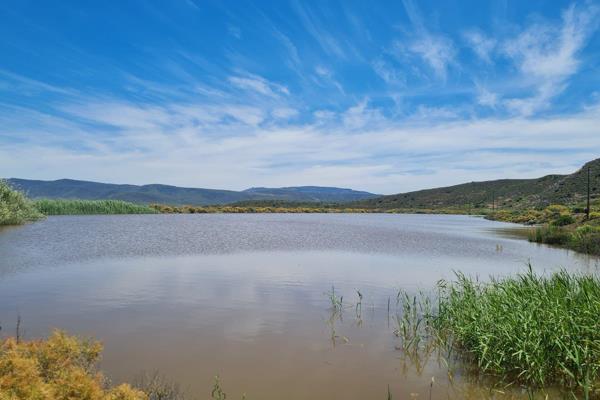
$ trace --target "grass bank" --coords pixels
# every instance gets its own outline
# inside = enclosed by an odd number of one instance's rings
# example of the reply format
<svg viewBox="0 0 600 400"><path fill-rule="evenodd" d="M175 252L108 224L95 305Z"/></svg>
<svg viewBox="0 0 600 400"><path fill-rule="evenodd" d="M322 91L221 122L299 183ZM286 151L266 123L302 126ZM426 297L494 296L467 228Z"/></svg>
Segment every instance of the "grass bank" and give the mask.
<svg viewBox="0 0 600 400"><path fill-rule="evenodd" d="M536 225L529 233L528 237L531 242L541 243L565 247L577 251L588 254L600 255L600 213L592 209L589 220L584 212L584 208L580 206L551 205L542 210L499 211L486 215L487 219L531 225Z"/></svg>
<svg viewBox="0 0 600 400"><path fill-rule="evenodd" d="M74 200L52 199L41 199L34 202L36 208L42 213L46 215L85 215L108 214L154 214L159 212L156 209L146 206L118 200Z"/></svg>
<svg viewBox="0 0 600 400"><path fill-rule="evenodd" d="M6 181L0 179L0 225L17 225L42 218L43 216L26 197L24 194L11 188Z"/></svg>
<svg viewBox="0 0 600 400"><path fill-rule="evenodd" d="M589 224L582 224L578 225L574 224L570 226L556 226L549 224L532 229L529 233L529 240L532 242L554 245L565 247L582 253L594 255L600 255L600 226Z"/></svg>

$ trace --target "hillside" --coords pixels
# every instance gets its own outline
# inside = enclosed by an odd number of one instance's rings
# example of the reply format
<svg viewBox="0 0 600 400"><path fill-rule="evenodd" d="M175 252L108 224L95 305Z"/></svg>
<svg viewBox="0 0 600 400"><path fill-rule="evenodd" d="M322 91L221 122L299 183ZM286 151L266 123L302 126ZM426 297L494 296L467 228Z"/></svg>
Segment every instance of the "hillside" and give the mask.
<svg viewBox="0 0 600 400"><path fill-rule="evenodd" d="M591 190L592 198L600 197L600 158L584 165L580 170L568 175L550 175L534 179L503 179L499 180L467 183L446 187L396 194L355 202L353 206L388 209L397 208L426 208L461 207L491 207L494 198L496 206L507 208L521 208L543 206L550 204L570 204L583 201L586 195L587 187L587 166L591 169Z"/></svg>
<svg viewBox="0 0 600 400"><path fill-rule="evenodd" d="M600 158L587 163L580 169L572 174L564 176L564 177L551 185L541 194L542 198L546 198L555 203L565 204L584 201L587 193L587 171L589 166L590 174L590 190L592 199L600 197Z"/></svg>
<svg viewBox="0 0 600 400"><path fill-rule="evenodd" d="M186 188L159 184L141 185L112 184L66 179L51 181L31 180L11 178L7 181L14 187L26 193L30 198L102 200L113 199L145 204L156 203L179 205L211 205L226 204L247 201L274 200L302 202L346 202L376 197L377 195L371 193L338 188L309 186L299 187L273 188L253 188L242 191L237 191L197 188Z"/></svg>

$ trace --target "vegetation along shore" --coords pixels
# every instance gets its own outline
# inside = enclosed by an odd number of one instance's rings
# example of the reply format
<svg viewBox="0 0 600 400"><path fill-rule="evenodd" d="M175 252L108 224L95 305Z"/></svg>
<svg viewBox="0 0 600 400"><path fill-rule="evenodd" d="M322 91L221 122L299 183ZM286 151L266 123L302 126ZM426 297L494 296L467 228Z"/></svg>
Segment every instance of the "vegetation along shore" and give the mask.
<svg viewBox="0 0 600 400"><path fill-rule="evenodd" d="M47 199L41 199L33 202L36 208L45 215L84 215L117 214L154 214L159 212L155 209L145 205L132 203L118 200L69 200Z"/></svg>
<svg viewBox="0 0 600 400"><path fill-rule="evenodd" d="M600 214L598 204L591 203L589 216L586 212L586 206L580 205L567 206L561 205L553 205L541 210L531 209L511 211L503 210L493 212L486 215L487 219L530 225L534 225L529 232L528 237L531 242L549 244L569 248L583 253L600 255Z"/></svg>

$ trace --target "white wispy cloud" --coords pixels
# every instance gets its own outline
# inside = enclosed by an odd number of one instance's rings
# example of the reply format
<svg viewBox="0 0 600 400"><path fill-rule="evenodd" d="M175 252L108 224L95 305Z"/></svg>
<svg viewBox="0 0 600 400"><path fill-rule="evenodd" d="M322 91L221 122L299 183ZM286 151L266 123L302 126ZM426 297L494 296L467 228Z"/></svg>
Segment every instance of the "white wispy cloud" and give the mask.
<svg viewBox="0 0 600 400"><path fill-rule="evenodd" d="M258 125L263 121L265 117L265 113L262 109L255 107L250 106L232 105L228 105L222 108L223 113L226 115L236 119L239 121L249 125Z"/></svg>
<svg viewBox="0 0 600 400"><path fill-rule="evenodd" d="M531 96L507 99L506 104L508 108L522 115L531 115L537 111L548 107L551 100L566 88L570 77L577 72L580 64L579 53L584 46L592 31L597 28L597 18L599 14L599 6L591 5L579 7L573 5L563 12L561 24L543 23L537 23L529 27L514 38L505 42L503 48L506 55L514 61L524 78L533 85L535 93Z"/></svg>
<svg viewBox="0 0 600 400"><path fill-rule="evenodd" d="M0 69L0 77L1 77L6 90L16 91L22 94L30 93L49 92L62 95L77 95L78 91L74 89L53 85L48 83L33 79L5 70Z"/></svg>
<svg viewBox="0 0 600 400"><path fill-rule="evenodd" d="M342 120L345 127L352 130L363 128L368 126L370 130L373 129L383 121L383 116L380 110L369 107L369 99L365 99L357 104L347 109L342 116Z"/></svg>
<svg viewBox="0 0 600 400"><path fill-rule="evenodd" d="M89 104L63 105L61 111L77 117L78 123L71 118L9 110L0 113L0 136L18 135L18 141L4 143L0 151L0 169L7 175L52 179L62 177L114 181L117 175L120 182L147 183L150 175L154 181L181 185L241 189L250 186L305 184L347 186L384 193L391 193L481 179L534 176L552 172L568 172L583 162L594 157L600 143L597 127L600 122L600 105L595 105L573 115L548 118L488 118L454 119L455 111L447 108L420 107L414 116L403 121L390 120L365 99L339 113L321 110L315 112L316 121L290 125L285 118L293 116L292 107L271 110L232 103L213 105L192 102L156 106L133 104L115 100L101 103L91 99ZM18 113L37 123L29 127L23 126L15 117ZM270 115L284 117L282 123L260 124ZM107 135L104 127L108 123L116 130L115 136ZM198 175L197 171L212 171Z"/></svg>
<svg viewBox="0 0 600 400"><path fill-rule="evenodd" d="M275 108L271 113L275 118L282 119L288 119L296 116L300 113L295 109L290 107L278 107L280 108Z"/></svg>
<svg viewBox="0 0 600 400"><path fill-rule="evenodd" d="M249 74L246 76L232 76L228 78L229 82L242 89L248 90L265 96L276 97L282 94L289 95L289 90L285 86L271 82L259 76Z"/></svg>
<svg viewBox="0 0 600 400"><path fill-rule="evenodd" d="M480 59L487 63L491 63L491 53L495 48L497 44L496 39L488 37L479 30L469 30L471 31L466 31L463 35L468 44Z"/></svg>
<svg viewBox="0 0 600 400"><path fill-rule="evenodd" d="M401 41L395 41L395 49L402 54L407 52L412 53L420 57L434 72L439 79L446 80L448 67L455 62L456 50L453 41L447 36L440 34L434 34L427 29L417 5L411 0L403 0L403 5L411 23L414 32L408 43Z"/></svg>
<svg viewBox="0 0 600 400"><path fill-rule="evenodd" d="M273 27L272 32L275 38L277 38L282 45L286 48L288 55L288 62L291 67L298 72L302 64L300 58L297 47L288 36L283 33L279 30Z"/></svg>
<svg viewBox="0 0 600 400"><path fill-rule="evenodd" d="M496 107L499 101L497 93L494 93L484 87L480 85L476 85L477 91L478 92L477 97L477 103L480 105L489 107L494 108Z"/></svg>
<svg viewBox="0 0 600 400"><path fill-rule="evenodd" d="M410 51L420 56L433 70L438 78L446 80L448 66L454 62L456 51L452 41L446 37L426 34L413 41L407 48Z"/></svg>
<svg viewBox="0 0 600 400"><path fill-rule="evenodd" d="M332 73L329 69L321 65L317 65L315 68L315 72L320 76L325 77L331 77Z"/></svg>
<svg viewBox="0 0 600 400"><path fill-rule="evenodd" d="M294 5L296 12L302 22L304 27L306 30L320 46L328 56L334 57L338 57L343 59L347 57L346 52L343 46L337 38L333 35L324 27L324 23L320 20L316 14L305 5L295 2Z"/></svg>
<svg viewBox="0 0 600 400"><path fill-rule="evenodd" d="M336 79L335 80L334 74L332 70L322 65L317 65L315 68L315 72L317 75L317 79L314 79L315 83L322 86L328 86L330 85L336 87L340 93L345 93L344 89L341 83Z"/></svg>
<svg viewBox="0 0 600 400"><path fill-rule="evenodd" d="M386 83L391 84L405 84L405 76L397 69L388 63L381 59L376 59L372 64L373 69L377 75L381 77Z"/></svg>
<svg viewBox="0 0 600 400"><path fill-rule="evenodd" d="M333 112L329 110L318 110L313 113L313 114L316 119L320 122L328 121L333 119L336 117L336 113Z"/></svg>
<svg viewBox="0 0 600 400"><path fill-rule="evenodd" d="M458 117L457 111L449 107L433 107L421 105L417 107L416 111L412 117L413 118L431 121L443 119L454 119Z"/></svg>

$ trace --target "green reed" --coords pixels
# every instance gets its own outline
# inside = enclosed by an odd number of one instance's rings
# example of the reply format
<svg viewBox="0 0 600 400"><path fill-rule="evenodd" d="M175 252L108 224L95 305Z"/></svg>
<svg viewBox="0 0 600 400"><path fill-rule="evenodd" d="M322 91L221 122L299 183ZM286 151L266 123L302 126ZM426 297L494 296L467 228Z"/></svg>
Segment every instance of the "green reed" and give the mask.
<svg viewBox="0 0 600 400"><path fill-rule="evenodd" d="M453 282L439 281L436 294L421 292L414 295L400 289L396 298L395 334L402 343L397 349L412 360L417 369L423 368L431 355L437 354L437 361L444 363L451 371L458 364L470 374L491 379L501 386L516 384L523 385L533 392L539 389L553 387L561 388L574 397L588 399L600 396L600 278L596 275L570 273L564 270L550 275L536 275L530 266L528 272L511 277L491 280L485 283L459 273ZM331 299L338 299L337 295L332 289Z"/></svg>
<svg viewBox="0 0 600 400"><path fill-rule="evenodd" d="M331 291L327 293L326 293L330 301L332 310L335 311L342 311L343 303L343 296L338 296L335 291L335 287L333 286L332 285Z"/></svg>
<svg viewBox="0 0 600 400"><path fill-rule="evenodd" d="M213 387L211 391L211 399L216 400L225 400L227 396L225 392L223 390L220 384L220 380L218 375L216 376L215 377L215 381Z"/></svg>
<svg viewBox="0 0 600 400"><path fill-rule="evenodd" d="M493 280L486 284L458 273L456 282L440 284L439 310L430 319L438 334L445 344L450 345L465 359L474 362L481 373L494 375L509 383L518 382L534 387L543 387L554 385L579 392L587 399L599 388L600 368L600 280L597 276L571 274L563 270L550 276L540 276L533 273L530 266L529 272L513 277Z"/></svg>
<svg viewBox="0 0 600 400"><path fill-rule="evenodd" d="M41 199L34 202L35 206L40 212L46 215L85 215L108 214L156 214L158 211L145 205L141 205L119 200L77 200L55 199Z"/></svg>
<svg viewBox="0 0 600 400"><path fill-rule="evenodd" d="M431 296L421 291L416 294L411 296L405 291L399 290L397 296L397 305L398 311L396 315L396 328L393 333L401 339L402 348L405 352L414 353L427 349L428 354L434 343L431 339L437 333L432 329L433 311L431 300Z"/></svg>

